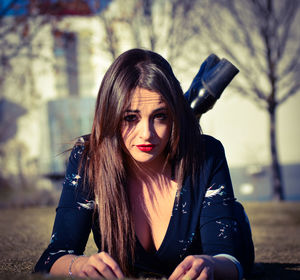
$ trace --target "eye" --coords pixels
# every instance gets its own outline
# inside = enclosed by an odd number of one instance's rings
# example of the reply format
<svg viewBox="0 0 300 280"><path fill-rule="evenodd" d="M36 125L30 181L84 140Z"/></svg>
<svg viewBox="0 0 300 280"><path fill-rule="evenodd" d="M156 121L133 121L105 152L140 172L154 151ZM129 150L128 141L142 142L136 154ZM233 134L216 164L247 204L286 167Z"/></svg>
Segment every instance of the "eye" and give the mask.
<svg viewBox="0 0 300 280"><path fill-rule="evenodd" d="M154 115L154 119L161 120L162 121L167 119L168 117L169 116L165 113L158 113Z"/></svg>
<svg viewBox="0 0 300 280"><path fill-rule="evenodd" d="M137 120L137 116L134 114L129 114L131 115L127 115L124 117L124 121L129 122L133 122Z"/></svg>

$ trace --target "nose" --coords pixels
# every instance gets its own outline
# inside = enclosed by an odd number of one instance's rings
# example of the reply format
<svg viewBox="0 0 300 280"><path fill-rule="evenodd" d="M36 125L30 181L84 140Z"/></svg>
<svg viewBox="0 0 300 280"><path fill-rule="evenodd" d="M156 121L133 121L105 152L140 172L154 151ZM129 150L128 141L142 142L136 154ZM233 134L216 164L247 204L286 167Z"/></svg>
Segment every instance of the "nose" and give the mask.
<svg viewBox="0 0 300 280"><path fill-rule="evenodd" d="M141 139L145 141L150 140L151 138L154 134L154 128L152 122L148 120L144 120L140 122L139 134Z"/></svg>

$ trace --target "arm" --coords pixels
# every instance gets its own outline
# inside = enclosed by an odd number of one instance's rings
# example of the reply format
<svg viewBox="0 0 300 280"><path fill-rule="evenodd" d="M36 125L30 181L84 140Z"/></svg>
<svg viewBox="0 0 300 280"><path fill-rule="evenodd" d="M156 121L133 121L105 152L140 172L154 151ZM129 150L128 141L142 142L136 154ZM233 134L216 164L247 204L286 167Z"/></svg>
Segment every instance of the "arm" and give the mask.
<svg viewBox="0 0 300 280"><path fill-rule="evenodd" d="M238 279L238 275L237 270L234 263L226 257L218 256L213 257L208 255L190 255L185 258L176 268L172 274L169 278L169 280L185 279L188 280L199 279L203 280L224 279Z"/></svg>
<svg viewBox="0 0 300 280"><path fill-rule="evenodd" d="M58 206L51 239L50 244L41 257L35 267L35 272L49 272L54 275L74 275L82 277L88 276L94 278L100 278L103 276L109 279L124 277L118 265L107 253L103 252L88 256L82 255L84 251L91 229L94 204L93 198L88 194L89 190L83 186L82 177L82 172L80 173L78 169L83 149L83 146L75 146L72 151L69 160L61 197Z"/></svg>
<svg viewBox="0 0 300 280"><path fill-rule="evenodd" d="M58 206L56 210L56 215L51 238L49 246L44 252L37 263L34 269L35 272L43 272L49 273L54 263L61 257L71 255L82 255L84 251L91 230L93 210L86 207L82 207L82 205L92 205L92 201L87 192L83 187L81 175L78 172L78 167L81 157L83 147L75 146L70 155L64 182L62 192Z"/></svg>
<svg viewBox="0 0 300 280"><path fill-rule="evenodd" d="M209 175L207 183L207 188L204 199L200 219L200 230L203 253L207 255L216 256L213 258L223 259L223 263L227 263L228 267L232 266L231 272L227 275L228 279L241 279L243 274L243 269L241 263L240 264L242 254L247 254L247 252L242 252L242 234L235 215L235 200L231 180L223 146L219 141L214 141L213 146L208 144L208 150L213 150L211 164L206 167L206 171Z"/></svg>
<svg viewBox="0 0 300 280"><path fill-rule="evenodd" d="M50 271L51 274L56 275L75 275L81 277L88 277L100 279L106 278L107 279L119 279L124 278L123 274L117 263L105 252L100 252L102 253L94 254L88 257L88 256L65 255L58 259L53 265Z"/></svg>
<svg viewBox="0 0 300 280"><path fill-rule="evenodd" d="M190 279L194 279L198 277L205 279L235 279L242 278L242 267L240 263L242 253L247 254L247 252L241 252L241 233L234 215L234 207L235 201L228 168L223 148L220 142L207 138L205 147L206 153L206 157L203 174L201 179L207 187L202 204L202 208L200 218L200 232L202 251L202 255L187 256L179 265L170 277L171 280L189 277Z"/></svg>

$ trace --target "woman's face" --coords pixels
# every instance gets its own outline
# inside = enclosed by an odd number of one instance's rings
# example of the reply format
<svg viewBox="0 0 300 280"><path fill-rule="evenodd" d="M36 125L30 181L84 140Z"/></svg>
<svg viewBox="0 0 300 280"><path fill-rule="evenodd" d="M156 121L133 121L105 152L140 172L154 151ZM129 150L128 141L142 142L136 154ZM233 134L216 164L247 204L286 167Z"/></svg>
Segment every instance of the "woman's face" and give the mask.
<svg viewBox="0 0 300 280"><path fill-rule="evenodd" d="M141 88L137 88L133 94L130 106L126 110L124 114L121 129L121 133L126 153L131 155L134 160L141 163L153 164L160 167L164 162L164 152L170 136L172 121L167 105L159 93L151 91Z"/></svg>

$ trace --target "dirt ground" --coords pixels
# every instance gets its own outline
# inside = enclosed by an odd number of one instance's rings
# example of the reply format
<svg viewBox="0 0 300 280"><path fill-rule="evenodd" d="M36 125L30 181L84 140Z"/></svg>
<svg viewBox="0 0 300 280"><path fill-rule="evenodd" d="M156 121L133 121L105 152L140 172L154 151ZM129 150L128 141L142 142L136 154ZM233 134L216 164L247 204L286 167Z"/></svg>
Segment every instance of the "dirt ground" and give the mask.
<svg viewBox="0 0 300 280"><path fill-rule="evenodd" d="M300 279L300 202L287 202L283 203L265 202L249 202L243 203L249 217L252 228L256 257L253 274L249 279L253 280L260 279ZM5 209L0 210L0 279L44 279L48 277L31 274L32 268L42 252L49 242L55 214L55 207L46 207L44 208ZM86 252L88 254L97 252L90 237ZM61 279L71 279L67 277ZM53 277L49 279L58 279Z"/></svg>

